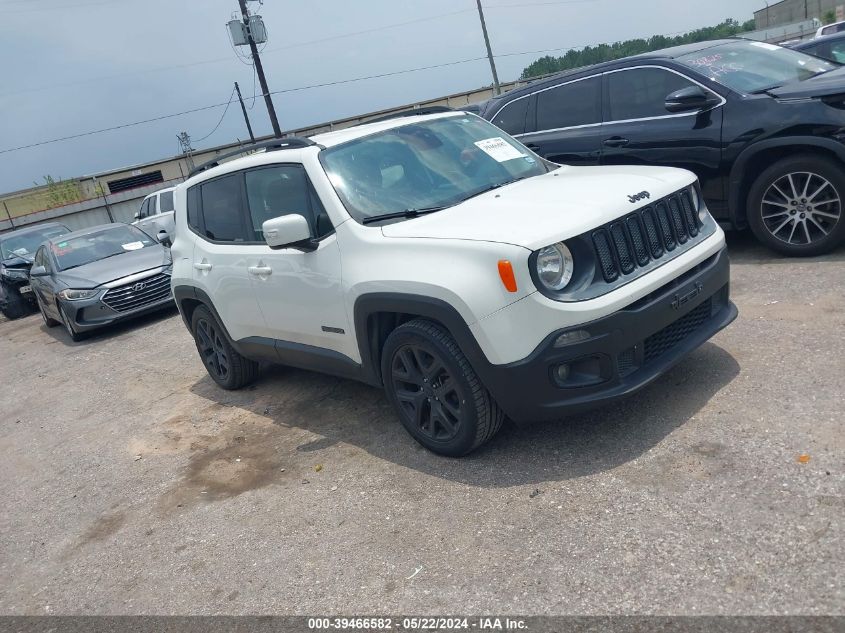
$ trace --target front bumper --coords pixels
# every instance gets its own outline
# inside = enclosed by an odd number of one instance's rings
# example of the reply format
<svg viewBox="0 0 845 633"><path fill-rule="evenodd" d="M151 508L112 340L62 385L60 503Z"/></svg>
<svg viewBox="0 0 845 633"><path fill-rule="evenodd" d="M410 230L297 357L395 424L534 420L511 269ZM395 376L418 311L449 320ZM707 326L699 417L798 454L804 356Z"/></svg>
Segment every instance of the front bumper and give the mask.
<svg viewBox="0 0 845 633"><path fill-rule="evenodd" d="M176 307L171 293L164 299L143 305L135 309L121 312L115 310L101 301L99 297L93 299L73 301L62 301L61 304L72 323L73 329L78 332L91 331L124 320L140 316L170 307Z"/></svg>
<svg viewBox="0 0 845 633"><path fill-rule="evenodd" d="M573 328L553 332L525 359L505 365L487 365L480 373L485 384L507 415L517 421L558 419L564 415L581 411L622 398L649 384L735 319L738 311L729 299L729 259L724 248L671 282L631 305L608 316ZM574 330L584 330L590 334L588 339L558 348L554 345L561 335ZM568 375L563 381L559 378L558 367L566 365Z"/></svg>

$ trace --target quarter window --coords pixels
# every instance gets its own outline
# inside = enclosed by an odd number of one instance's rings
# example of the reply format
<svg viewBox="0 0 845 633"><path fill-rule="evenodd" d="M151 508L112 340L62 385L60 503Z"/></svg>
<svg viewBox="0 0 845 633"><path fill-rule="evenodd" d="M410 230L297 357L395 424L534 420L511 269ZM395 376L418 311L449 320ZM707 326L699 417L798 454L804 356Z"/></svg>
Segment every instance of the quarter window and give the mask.
<svg viewBox="0 0 845 633"><path fill-rule="evenodd" d="M202 233L206 238L216 241L226 241L237 242L246 241L247 237L241 218L241 174L232 174L201 184L201 191L203 227Z"/></svg>
<svg viewBox="0 0 845 633"><path fill-rule="evenodd" d="M160 194L159 197L159 213L169 212L174 210L174 202L173 191L168 191Z"/></svg>
<svg viewBox="0 0 845 633"><path fill-rule="evenodd" d="M601 77L592 77L587 79L573 82L537 93L537 130L543 130L564 128L601 123Z"/></svg>
<svg viewBox="0 0 845 633"><path fill-rule="evenodd" d="M526 119L528 108L529 98L525 97L514 101L504 106L493 119L493 124L512 135L517 135L525 132Z"/></svg>
<svg viewBox="0 0 845 633"><path fill-rule="evenodd" d="M611 73L607 74L608 80L609 114L611 121L617 121L664 116L669 114L665 107L666 96L676 91L696 84L678 74L654 66L653 68L641 68Z"/></svg>
<svg viewBox="0 0 845 633"><path fill-rule="evenodd" d="M187 219L189 227L199 234L202 234L202 229L200 221L200 205L199 186L195 186L188 189L187 194Z"/></svg>

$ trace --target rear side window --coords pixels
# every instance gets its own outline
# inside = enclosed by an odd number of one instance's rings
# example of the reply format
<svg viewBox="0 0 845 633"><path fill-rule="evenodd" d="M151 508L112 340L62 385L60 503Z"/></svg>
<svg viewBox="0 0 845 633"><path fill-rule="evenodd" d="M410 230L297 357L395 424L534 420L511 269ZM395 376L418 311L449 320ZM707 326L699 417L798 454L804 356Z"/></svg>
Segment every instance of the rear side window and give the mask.
<svg viewBox="0 0 845 633"><path fill-rule="evenodd" d="M546 130L596 124L601 122L601 77L592 77L587 79L573 82L537 93L537 130Z"/></svg>
<svg viewBox="0 0 845 633"><path fill-rule="evenodd" d="M241 210L242 195L241 190L242 174L232 174L201 184L201 191L202 219L203 225L201 234L210 240L239 242L248 240L242 221Z"/></svg>
<svg viewBox="0 0 845 633"><path fill-rule="evenodd" d="M675 91L695 85L693 82L673 72L656 67L633 69L607 74L610 121L617 121L664 116L669 114L665 107L666 97Z"/></svg>
<svg viewBox="0 0 845 633"><path fill-rule="evenodd" d="M139 218L143 218L147 217L148 213L149 205L149 199L145 199L142 204L139 213Z"/></svg>
<svg viewBox="0 0 845 633"><path fill-rule="evenodd" d="M509 134L514 135L525 133L526 119L528 108L529 98L525 97L514 101L504 106L493 119L492 123Z"/></svg>
<svg viewBox="0 0 845 633"><path fill-rule="evenodd" d="M159 194L159 213L169 212L174 210L173 191L169 191Z"/></svg>

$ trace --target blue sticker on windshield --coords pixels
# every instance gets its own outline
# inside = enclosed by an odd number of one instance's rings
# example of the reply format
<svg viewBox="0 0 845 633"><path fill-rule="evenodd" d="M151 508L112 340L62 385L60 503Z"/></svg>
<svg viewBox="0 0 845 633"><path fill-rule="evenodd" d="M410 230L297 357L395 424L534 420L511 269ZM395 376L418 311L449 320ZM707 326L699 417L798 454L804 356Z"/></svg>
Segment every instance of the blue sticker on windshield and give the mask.
<svg viewBox="0 0 845 633"><path fill-rule="evenodd" d="M536 162L536 159L530 156L525 156L525 161L532 164Z"/></svg>

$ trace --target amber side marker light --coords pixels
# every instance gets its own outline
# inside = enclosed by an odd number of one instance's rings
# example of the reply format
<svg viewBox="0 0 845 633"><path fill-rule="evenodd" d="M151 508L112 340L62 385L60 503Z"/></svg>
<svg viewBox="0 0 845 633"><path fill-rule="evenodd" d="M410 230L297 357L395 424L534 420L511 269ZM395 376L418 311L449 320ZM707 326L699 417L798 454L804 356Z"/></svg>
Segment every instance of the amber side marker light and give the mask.
<svg viewBox="0 0 845 633"><path fill-rule="evenodd" d="M508 291L512 293L517 292L517 285L512 265L509 260L500 260L498 263L498 271L503 284Z"/></svg>

